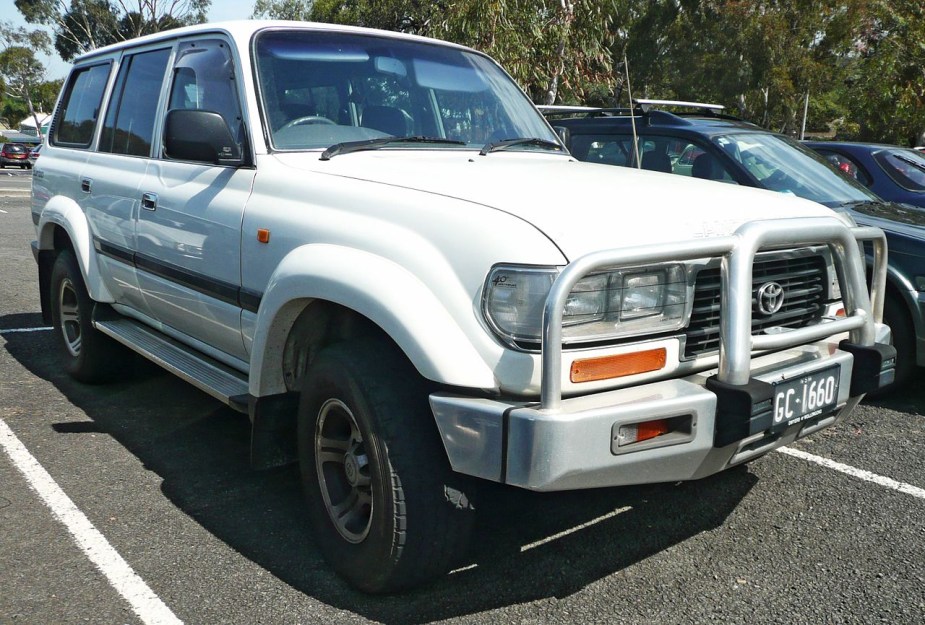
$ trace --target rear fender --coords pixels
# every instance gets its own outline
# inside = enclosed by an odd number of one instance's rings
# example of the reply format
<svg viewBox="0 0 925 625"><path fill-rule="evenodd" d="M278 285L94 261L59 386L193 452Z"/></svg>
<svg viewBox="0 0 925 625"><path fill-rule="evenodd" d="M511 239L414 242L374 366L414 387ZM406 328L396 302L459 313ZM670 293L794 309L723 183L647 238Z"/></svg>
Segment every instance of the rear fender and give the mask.
<svg viewBox="0 0 925 625"><path fill-rule="evenodd" d="M54 234L56 226L62 228L66 233L76 256L90 296L94 301L112 303L114 299L102 281L98 263L98 255L93 247L90 229L84 213L75 202L62 196L57 196L50 199L44 206L37 228L38 250L46 251L55 249Z"/></svg>

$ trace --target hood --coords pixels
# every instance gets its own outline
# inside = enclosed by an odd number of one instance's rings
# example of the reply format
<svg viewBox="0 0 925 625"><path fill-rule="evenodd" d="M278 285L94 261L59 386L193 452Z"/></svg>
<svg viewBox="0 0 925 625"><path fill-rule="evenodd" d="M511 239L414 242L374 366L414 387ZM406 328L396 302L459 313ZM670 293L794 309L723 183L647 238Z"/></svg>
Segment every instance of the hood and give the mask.
<svg viewBox="0 0 925 625"><path fill-rule="evenodd" d="M578 162L567 156L518 152L497 152L483 156L471 151L382 150L341 155L324 162L314 153L279 153L275 155L284 165L313 172L405 188L485 206L529 222L552 240L569 259L597 250L728 235L744 222L760 219L833 215L832 211L816 203L780 193L627 168Z"/></svg>
<svg viewBox="0 0 925 625"><path fill-rule="evenodd" d="M913 205L882 201L875 201L855 205L851 207L852 215L859 224L879 227L889 233L897 233L919 238L925 240L925 209Z"/></svg>

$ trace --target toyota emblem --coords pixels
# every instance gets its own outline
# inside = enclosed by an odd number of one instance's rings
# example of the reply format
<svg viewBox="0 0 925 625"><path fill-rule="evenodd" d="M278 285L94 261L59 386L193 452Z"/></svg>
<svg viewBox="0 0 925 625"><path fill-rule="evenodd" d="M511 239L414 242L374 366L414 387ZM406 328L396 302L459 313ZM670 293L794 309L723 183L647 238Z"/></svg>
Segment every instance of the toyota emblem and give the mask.
<svg viewBox="0 0 925 625"><path fill-rule="evenodd" d="M784 289L778 282L767 282L758 289L757 296L757 303L758 311L763 314L769 316L778 312L782 307L784 300Z"/></svg>

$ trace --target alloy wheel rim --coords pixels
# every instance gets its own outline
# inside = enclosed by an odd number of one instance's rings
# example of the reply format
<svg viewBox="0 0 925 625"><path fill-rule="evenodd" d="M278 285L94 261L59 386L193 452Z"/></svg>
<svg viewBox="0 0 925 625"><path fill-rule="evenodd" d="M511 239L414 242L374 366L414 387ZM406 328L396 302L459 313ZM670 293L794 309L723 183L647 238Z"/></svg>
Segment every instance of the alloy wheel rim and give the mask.
<svg viewBox="0 0 925 625"><path fill-rule="evenodd" d="M60 321L60 328L66 349L75 358L79 356L81 345L81 337L80 314L76 289L70 278L64 278L60 284L58 298Z"/></svg>
<svg viewBox="0 0 925 625"><path fill-rule="evenodd" d="M338 399L329 399L320 407L314 439L316 472L327 514L340 535L347 541L355 544L361 542L367 537L372 523L373 501L369 461L363 437L353 413L345 403Z"/></svg>

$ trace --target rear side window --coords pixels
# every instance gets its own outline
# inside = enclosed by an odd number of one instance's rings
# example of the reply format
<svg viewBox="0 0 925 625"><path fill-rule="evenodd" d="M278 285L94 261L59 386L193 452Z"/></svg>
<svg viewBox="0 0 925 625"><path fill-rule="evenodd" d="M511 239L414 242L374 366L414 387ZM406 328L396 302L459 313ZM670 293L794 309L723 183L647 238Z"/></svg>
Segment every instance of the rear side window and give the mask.
<svg viewBox="0 0 925 625"><path fill-rule="evenodd" d="M925 158L916 152L910 150L898 151L883 150L874 154L874 158L883 171L899 185L907 190L919 192L925 191Z"/></svg>
<svg viewBox="0 0 925 625"><path fill-rule="evenodd" d="M161 49L127 56L121 66L105 121L99 147L102 152L139 156L150 156L159 97L171 49Z"/></svg>
<svg viewBox="0 0 925 625"><path fill-rule="evenodd" d="M818 152L827 158L827 160L843 174L869 187L873 184L870 176L860 164L846 155L823 149L817 149Z"/></svg>
<svg viewBox="0 0 925 625"><path fill-rule="evenodd" d="M52 135L52 144L71 147L87 148L92 141L111 65L107 63L79 69L72 74L58 114Z"/></svg>

